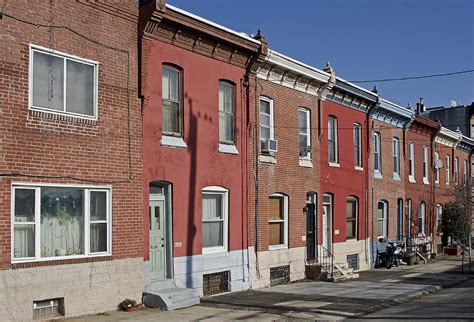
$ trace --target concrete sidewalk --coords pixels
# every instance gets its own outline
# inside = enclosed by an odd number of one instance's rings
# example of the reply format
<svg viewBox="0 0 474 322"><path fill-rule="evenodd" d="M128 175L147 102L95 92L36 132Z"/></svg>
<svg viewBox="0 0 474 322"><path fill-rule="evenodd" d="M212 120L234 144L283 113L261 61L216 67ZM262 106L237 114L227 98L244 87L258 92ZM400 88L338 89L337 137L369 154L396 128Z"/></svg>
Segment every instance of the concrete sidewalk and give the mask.
<svg viewBox="0 0 474 322"><path fill-rule="evenodd" d="M252 320L311 319L338 320L361 316L408 301L414 298L465 282L470 276L459 274L461 263L460 258L443 256L430 263L411 266L401 266L390 270L380 269L360 273L360 279L342 283L305 281L268 288L235 293L231 293L202 299L200 305L175 311L164 311L148 310L129 313L121 312L111 312L105 315L101 315L74 319L78 321L122 321L133 320L148 321L162 319L183 321L198 320L234 320L241 319Z"/></svg>

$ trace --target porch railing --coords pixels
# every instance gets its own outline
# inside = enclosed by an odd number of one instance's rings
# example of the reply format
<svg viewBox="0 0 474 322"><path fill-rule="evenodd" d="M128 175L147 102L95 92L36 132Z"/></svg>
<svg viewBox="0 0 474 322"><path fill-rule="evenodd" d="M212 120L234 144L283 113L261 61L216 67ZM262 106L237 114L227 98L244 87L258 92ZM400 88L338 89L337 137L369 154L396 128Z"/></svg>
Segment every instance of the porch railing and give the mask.
<svg viewBox="0 0 474 322"><path fill-rule="evenodd" d="M322 271L323 271L327 274L327 278L331 278L331 280L334 276L334 270L335 258L333 254L326 248L322 245L320 245L320 246L322 250L320 258L319 256L319 260L321 267Z"/></svg>

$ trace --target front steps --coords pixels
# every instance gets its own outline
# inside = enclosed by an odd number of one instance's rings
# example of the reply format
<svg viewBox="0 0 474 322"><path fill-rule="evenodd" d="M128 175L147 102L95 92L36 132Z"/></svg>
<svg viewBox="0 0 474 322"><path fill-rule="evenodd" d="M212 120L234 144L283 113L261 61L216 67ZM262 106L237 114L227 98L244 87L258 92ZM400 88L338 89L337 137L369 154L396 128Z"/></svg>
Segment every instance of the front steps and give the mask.
<svg viewBox="0 0 474 322"><path fill-rule="evenodd" d="M348 263L342 263L340 264L334 263L332 278L330 275L330 264L312 263L307 263L306 266L306 276L308 279L335 282L341 282L345 281L359 278L359 274L353 272L353 269L348 267Z"/></svg>
<svg viewBox="0 0 474 322"><path fill-rule="evenodd" d="M182 288L177 287L172 279L162 280L164 281L153 282L146 286L145 290L142 295L142 303L148 307L166 310L172 310L192 306L200 303L200 297L194 289Z"/></svg>

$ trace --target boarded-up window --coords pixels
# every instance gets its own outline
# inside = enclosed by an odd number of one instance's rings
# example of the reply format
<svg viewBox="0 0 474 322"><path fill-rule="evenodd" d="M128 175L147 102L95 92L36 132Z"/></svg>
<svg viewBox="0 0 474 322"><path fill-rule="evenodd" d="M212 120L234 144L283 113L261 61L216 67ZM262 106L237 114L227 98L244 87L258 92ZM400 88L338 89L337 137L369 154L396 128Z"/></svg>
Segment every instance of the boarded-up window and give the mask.
<svg viewBox="0 0 474 322"><path fill-rule="evenodd" d="M271 196L269 199L269 233L268 231L269 239L269 245L285 245L285 215L286 211L285 196Z"/></svg>

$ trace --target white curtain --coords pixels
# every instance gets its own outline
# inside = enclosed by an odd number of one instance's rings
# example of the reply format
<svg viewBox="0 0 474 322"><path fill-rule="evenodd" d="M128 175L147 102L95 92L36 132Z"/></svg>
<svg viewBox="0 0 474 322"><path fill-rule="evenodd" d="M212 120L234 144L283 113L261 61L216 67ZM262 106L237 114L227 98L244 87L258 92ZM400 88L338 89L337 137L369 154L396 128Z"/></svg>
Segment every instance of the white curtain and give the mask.
<svg viewBox="0 0 474 322"><path fill-rule="evenodd" d="M73 217L67 220L60 220L56 218L47 217L41 219L41 257L47 257L77 255L84 254L84 224L81 218Z"/></svg>
<svg viewBox="0 0 474 322"><path fill-rule="evenodd" d="M203 247L210 247L223 246L223 232L222 209L222 195L216 194L204 194L203 196L202 205L203 209L202 214L203 221L202 225Z"/></svg>
<svg viewBox="0 0 474 322"><path fill-rule="evenodd" d="M34 257L35 247L35 243L34 230L35 224L29 225L20 225L16 224L14 228L14 257L19 258Z"/></svg>

